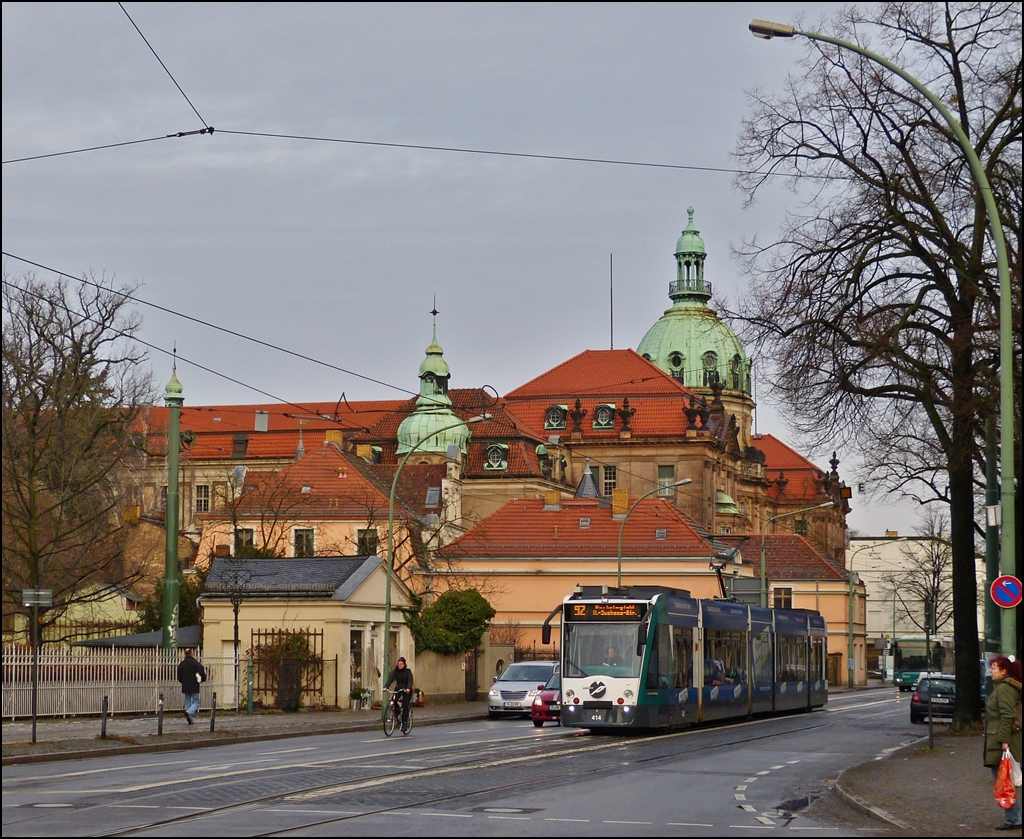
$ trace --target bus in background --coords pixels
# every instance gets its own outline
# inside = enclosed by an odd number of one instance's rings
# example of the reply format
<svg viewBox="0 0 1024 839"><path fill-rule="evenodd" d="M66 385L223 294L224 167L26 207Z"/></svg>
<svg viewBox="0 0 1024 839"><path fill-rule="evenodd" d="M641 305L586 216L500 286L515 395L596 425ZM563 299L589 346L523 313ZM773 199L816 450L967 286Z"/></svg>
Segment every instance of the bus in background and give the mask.
<svg viewBox="0 0 1024 839"><path fill-rule="evenodd" d="M905 635L897 637L893 645L893 683L901 691L910 691L924 672L943 674L953 674L955 663L952 637L939 635L929 637L930 651L926 653L926 635Z"/></svg>

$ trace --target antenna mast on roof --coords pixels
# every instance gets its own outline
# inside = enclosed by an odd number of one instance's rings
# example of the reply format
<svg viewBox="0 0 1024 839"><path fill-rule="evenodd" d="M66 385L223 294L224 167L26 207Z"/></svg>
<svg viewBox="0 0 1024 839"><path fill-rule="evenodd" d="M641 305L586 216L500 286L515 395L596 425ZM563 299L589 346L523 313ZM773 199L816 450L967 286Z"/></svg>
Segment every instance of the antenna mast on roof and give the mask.
<svg viewBox="0 0 1024 839"><path fill-rule="evenodd" d="M609 280L610 292L610 349L614 349L614 312L613 289L613 254L610 254L609 268L610 274Z"/></svg>

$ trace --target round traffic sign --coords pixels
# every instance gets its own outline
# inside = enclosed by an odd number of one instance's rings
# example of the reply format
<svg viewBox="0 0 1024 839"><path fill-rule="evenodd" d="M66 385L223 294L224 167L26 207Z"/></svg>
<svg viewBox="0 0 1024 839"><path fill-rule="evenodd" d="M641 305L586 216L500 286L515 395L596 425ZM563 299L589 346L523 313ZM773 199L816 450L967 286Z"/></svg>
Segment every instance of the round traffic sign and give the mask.
<svg viewBox="0 0 1024 839"><path fill-rule="evenodd" d="M990 594L995 604L1002 608L1015 608L1022 603L1022 585L1020 580L1011 575L1004 575L999 577L992 583Z"/></svg>

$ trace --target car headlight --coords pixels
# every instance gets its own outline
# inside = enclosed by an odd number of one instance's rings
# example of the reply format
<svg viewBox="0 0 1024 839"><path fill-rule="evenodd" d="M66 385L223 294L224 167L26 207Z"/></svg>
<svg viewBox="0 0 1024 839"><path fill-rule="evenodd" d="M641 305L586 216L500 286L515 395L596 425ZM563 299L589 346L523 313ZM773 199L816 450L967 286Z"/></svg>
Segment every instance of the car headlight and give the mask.
<svg viewBox="0 0 1024 839"><path fill-rule="evenodd" d="M540 691L538 690L533 690L528 692L527 696L528 698L537 696L538 695Z"/></svg>
<svg viewBox="0 0 1024 839"><path fill-rule="evenodd" d="M497 698L499 695L499 691L496 689L491 689L488 694L490 698Z"/></svg>
<svg viewBox="0 0 1024 839"><path fill-rule="evenodd" d="M533 705L536 706L541 707L543 706L543 702L542 698L539 696L534 699Z"/></svg>

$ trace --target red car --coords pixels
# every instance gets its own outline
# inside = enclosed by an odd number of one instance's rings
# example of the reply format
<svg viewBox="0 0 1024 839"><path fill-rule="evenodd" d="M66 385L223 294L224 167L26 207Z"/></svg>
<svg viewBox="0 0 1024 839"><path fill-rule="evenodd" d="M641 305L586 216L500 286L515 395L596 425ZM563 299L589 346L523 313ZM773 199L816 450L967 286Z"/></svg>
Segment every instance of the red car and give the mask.
<svg viewBox="0 0 1024 839"><path fill-rule="evenodd" d="M547 721L555 722L560 724L561 714L561 690L560 673L557 668L535 697L531 709L531 717L535 726L539 728Z"/></svg>

